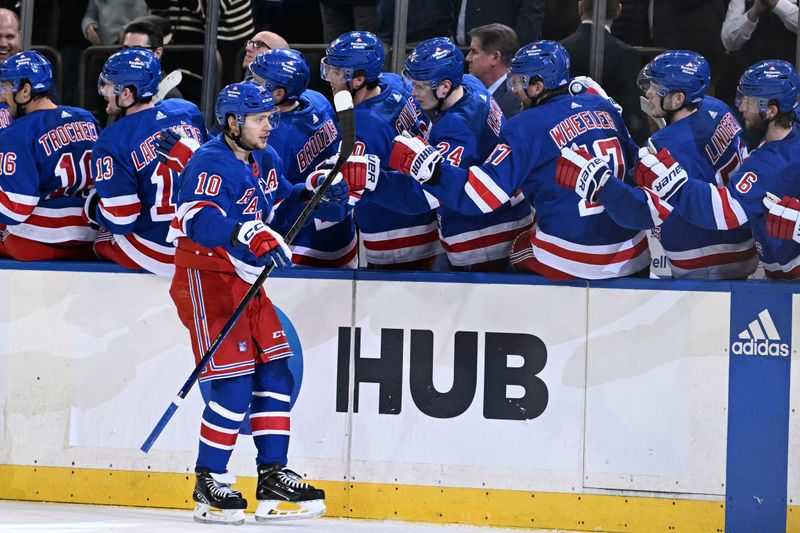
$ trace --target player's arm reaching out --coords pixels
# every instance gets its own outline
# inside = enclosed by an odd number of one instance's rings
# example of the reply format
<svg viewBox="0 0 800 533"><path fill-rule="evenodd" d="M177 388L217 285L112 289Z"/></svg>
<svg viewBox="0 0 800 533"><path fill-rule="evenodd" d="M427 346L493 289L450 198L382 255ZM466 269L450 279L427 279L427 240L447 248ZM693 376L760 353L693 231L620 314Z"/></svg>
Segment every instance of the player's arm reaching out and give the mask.
<svg viewBox="0 0 800 533"><path fill-rule="evenodd" d="M511 147L517 145L504 129L501 133L498 145L484 164L471 166L467 169L447 164L442 164L443 158L440 152L420 137L396 136L390 159L390 167L402 173L409 175L422 185L423 189L433 195L443 204L452 209L468 215L479 215L492 212L509 201L525 178L530 174L535 157L515 158Z"/></svg>
<svg viewBox="0 0 800 533"><path fill-rule="evenodd" d="M605 159L596 157L582 148L572 148L564 147L556 166L556 181L560 185L573 190L580 196L590 202L600 201L613 220L619 225L633 229L648 229L659 226L671 213L672 207L667 201L672 192L679 188L682 180L687 179L686 174L677 162L666 152L653 154L654 148L642 148L639 152L640 161L636 168L636 181L639 187L633 187L619 179L612 179L612 173ZM668 186L650 177L651 171L646 162L660 169L669 167L673 173L665 172L665 175L673 176L673 180L669 182L670 192L664 191L663 197L647 187Z"/></svg>

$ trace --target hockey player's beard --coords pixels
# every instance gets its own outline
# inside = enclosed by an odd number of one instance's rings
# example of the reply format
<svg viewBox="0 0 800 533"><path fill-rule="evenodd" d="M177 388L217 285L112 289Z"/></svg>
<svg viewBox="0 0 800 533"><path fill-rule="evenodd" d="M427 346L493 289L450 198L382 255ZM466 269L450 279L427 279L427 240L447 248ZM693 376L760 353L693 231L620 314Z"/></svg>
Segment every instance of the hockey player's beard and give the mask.
<svg viewBox="0 0 800 533"><path fill-rule="evenodd" d="M744 116L745 124L745 128L749 131L757 134L759 138L763 138L766 134L769 122L763 113L759 113L757 116L751 115L750 117Z"/></svg>

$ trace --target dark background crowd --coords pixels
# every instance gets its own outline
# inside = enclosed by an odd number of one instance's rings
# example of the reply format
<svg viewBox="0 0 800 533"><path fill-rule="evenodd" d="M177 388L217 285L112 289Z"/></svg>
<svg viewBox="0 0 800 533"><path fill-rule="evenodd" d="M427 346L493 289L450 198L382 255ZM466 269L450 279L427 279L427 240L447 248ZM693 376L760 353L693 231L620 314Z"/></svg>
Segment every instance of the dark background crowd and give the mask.
<svg viewBox="0 0 800 533"><path fill-rule="evenodd" d="M622 105L629 128L638 142L645 140L649 128L639 109L636 76L640 67L662 49L691 49L704 55L711 65L714 95L733 105L737 80L746 67L763 58L774 58L795 62L797 15L796 0L608 0L603 86ZM153 30L149 45L154 49L167 45L162 60L166 72L179 66L185 74L179 90L186 99L200 103L203 43L207 0L36 0L31 40L35 49L44 50L56 66L56 79L62 103L82 106L101 116L103 111L94 87L99 69L112 50L122 45L125 27L132 22L143 23ZM377 34L389 49L393 38L395 0L221 0L217 43L221 61L218 84L241 80L250 42L284 41L305 51L313 72L312 87L325 93L328 85L318 80L318 60L324 53L324 45L343 32L360 28ZM498 22L513 29L517 37L514 47L542 38L562 41L572 57L572 75L588 75L593 0L409 0L407 38L409 46L434 36L451 36L468 52L473 28ZM8 12L0 12L0 61L19 48L18 24ZM19 13L19 1L0 0L0 7Z"/></svg>

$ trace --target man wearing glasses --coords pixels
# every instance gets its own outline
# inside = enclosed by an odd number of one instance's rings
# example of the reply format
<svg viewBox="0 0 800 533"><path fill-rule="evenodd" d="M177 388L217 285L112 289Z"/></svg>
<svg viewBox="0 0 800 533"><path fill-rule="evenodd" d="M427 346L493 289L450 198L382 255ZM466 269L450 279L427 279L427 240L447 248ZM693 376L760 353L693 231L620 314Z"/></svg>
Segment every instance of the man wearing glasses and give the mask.
<svg viewBox="0 0 800 533"><path fill-rule="evenodd" d="M257 33L249 40L245 43L245 54L242 66L243 70L247 72L250 65L258 55L272 49L289 48L288 42L282 37L274 32L266 31L262 31Z"/></svg>

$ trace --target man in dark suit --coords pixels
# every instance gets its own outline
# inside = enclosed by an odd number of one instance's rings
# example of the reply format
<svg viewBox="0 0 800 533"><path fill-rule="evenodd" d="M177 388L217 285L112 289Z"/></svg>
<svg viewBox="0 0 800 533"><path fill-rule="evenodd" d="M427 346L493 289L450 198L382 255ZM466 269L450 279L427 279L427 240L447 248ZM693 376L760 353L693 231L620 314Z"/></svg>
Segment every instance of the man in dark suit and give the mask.
<svg viewBox="0 0 800 533"><path fill-rule="evenodd" d="M516 95L507 89L506 83L508 67L513 56L519 48L519 44L516 33L509 26L494 23L474 28L471 32L470 49L466 57L470 73L479 79L487 88L503 112L507 119L520 112L521 108L520 102Z"/></svg>
<svg viewBox="0 0 800 533"><path fill-rule="evenodd" d="M613 21L621 12L622 7L619 0L608 0L605 19L605 47L603 63L602 86L606 91L623 109L623 118L632 136L637 143L643 144L650 134L647 120L641 110L639 102L640 92L637 85L637 78L642 66L639 54L634 48L612 36L610 30ZM593 0L580 0L577 7L583 23L577 31L563 40L562 44L571 56L570 76L590 76L591 37L593 24Z"/></svg>
<svg viewBox="0 0 800 533"><path fill-rule="evenodd" d="M456 10L455 14L456 24L456 29L455 33L458 43L463 46L469 44L470 31L475 27L492 23L499 23L513 28L516 33L521 44L526 44L540 39L545 9L545 0L455 0Z"/></svg>

